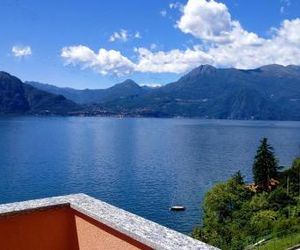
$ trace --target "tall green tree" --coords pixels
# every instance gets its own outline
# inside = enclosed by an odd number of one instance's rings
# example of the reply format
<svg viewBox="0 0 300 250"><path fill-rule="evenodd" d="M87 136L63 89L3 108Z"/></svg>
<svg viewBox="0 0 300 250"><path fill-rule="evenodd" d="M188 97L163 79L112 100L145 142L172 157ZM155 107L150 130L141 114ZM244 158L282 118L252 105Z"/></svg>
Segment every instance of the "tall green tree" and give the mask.
<svg viewBox="0 0 300 250"><path fill-rule="evenodd" d="M230 178L227 182L217 184L205 195L203 207L204 216L203 217L202 227L196 227L191 235L195 238L201 240L225 250L230 249L243 249L244 243L245 243L244 232L240 229L247 225L250 219L247 212L242 207L251 197L251 192L245 187L243 177L240 172L238 172ZM232 246L236 244L236 248ZM247 204L246 208L249 208Z"/></svg>
<svg viewBox="0 0 300 250"><path fill-rule="evenodd" d="M253 166L253 175L254 181L257 186L259 191L270 191L270 181L273 177L273 179L277 179L278 177L278 170L279 168L277 159L275 157L273 149L268 143L268 142L267 138L263 138L259 147L256 154Z"/></svg>

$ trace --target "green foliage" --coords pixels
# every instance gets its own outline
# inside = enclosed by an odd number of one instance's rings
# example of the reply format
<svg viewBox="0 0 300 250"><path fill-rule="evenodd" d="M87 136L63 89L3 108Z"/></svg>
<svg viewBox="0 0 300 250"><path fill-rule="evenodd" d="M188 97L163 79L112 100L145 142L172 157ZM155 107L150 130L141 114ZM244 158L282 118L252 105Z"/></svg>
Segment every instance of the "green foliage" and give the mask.
<svg viewBox="0 0 300 250"><path fill-rule="evenodd" d="M277 211L284 208L289 205L293 204L293 205L295 204L295 200L292 197L288 195L286 190L285 190L281 187L279 187L272 192L271 192L268 198L269 207L275 211Z"/></svg>
<svg viewBox="0 0 300 250"><path fill-rule="evenodd" d="M277 235L273 238L257 248L253 248L256 250L256 249L263 250L280 250L287 249L300 243L300 232L296 233L291 232L287 234L281 236Z"/></svg>
<svg viewBox="0 0 300 250"><path fill-rule="evenodd" d="M260 193L254 196L249 203L249 205L252 211L254 212L262 210L265 210L269 208L269 204L268 199L269 194L266 192L262 192L264 193Z"/></svg>
<svg viewBox="0 0 300 250"><path fill-rule="evenodd" d="M273 149L268 143L267 138L263 138L261 141L261 144L258 149L257 152L253 166L253 175L254 181L257 186L259 191L270 191L270 182L272 178L277 180L278 176L278 163L274 155Z"/></svg>
<svg viewBox="0 0 300 250"><path fill-rule="evenodd" d="M236 172L232 177L232 180L237 184L243 185L245 184L243 174L242 176L241 171Z"/></svg>
<svg viewBox="0 0 300 250"><path fill-rule="evenodd" d="M300 158L296 158L298 159L295 159L292 165L292 167L284 171L280 176L280 182L281 182L283 187L287 189L291 195L300 197Z"/></svg>
<svg viewBox="0 0 300 250"><path fill-rule="evenodd" d="M249 220L247 212L247 209L243 208L244 203L251 197L251 193L245 187L242 175L238 172L230 179L225 183L218 184L210 191L206 195L203 207L204 212L203 227L195 229L192 235L196 238L206 241L213 245L219 246L223 249L227 249L230 244L234 242L238 242L243 239L244 234L240 234L240 228L244 226ZM237 211L244 211L241 213L237 213ZM238 216L239 220L236 220ZM234 223L236 221L239 223Z"/></svg>
<svg viewBox="0 0 300 250"><path fill-rule="evenodd" d="M273 227L276 222L278 215L275 211L271 210L260 210L262 211L255 212L252 216L250 221L250 225L254 228L255 228L257 234L260 235L265 235L271 232Z"/></svg>
<svg viewBox="0 0 300 250"><path fill-rule="evenodd" d="M203 220L202 225L195 228L192 234L193 237L223 249L243 249L265 239L265 243L266 249L272 249L267 247L269 242L277 243L281 238L284 242L289 235L294 234L298 237L300 232L300 203L299 188L300 158L295 160L291 168L282 172L278 172L278 165L272 149L267 143L267 139L263 139L257 153L253 167L254 178L256 182L260 187L259 192L251 192L249 186L245 185L243 176L240 171L235 174L226 182L217 184L206 194L203 205ZM280 182L271 189L268 186L271 178L279 178ZM290 246L287 241L281 246Z"/></svg>
<svg viewBox="0 0 300 250"><path fill-rule="evenodd" d="M284 236L292 232L300 232L299 224L300 222L300 217L294 218L295 217L288 218L284 217L280 217L276 222L273 229L273 233L280 237Z"/></svg>

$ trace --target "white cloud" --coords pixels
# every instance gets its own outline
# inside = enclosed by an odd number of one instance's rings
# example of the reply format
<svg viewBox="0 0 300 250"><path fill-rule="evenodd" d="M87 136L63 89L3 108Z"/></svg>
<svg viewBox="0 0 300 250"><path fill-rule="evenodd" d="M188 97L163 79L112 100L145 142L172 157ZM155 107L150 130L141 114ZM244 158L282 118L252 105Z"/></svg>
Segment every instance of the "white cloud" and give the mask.
<svg viewBox="0 0 300 250"><path fill-rule="evenodd" d="M140 32L138 32L138 31L133 34L130 33L126 30L125 29L121 29L119 32L115 32L110 36L109 40L110 42L114 42L119 41L126 42L130 39L132 38L136 39L140 39L142 38Z"/></svg>
<svg viewBox="0 0 300 250"><path fill-rule="evenodd" d="M300 31L299 33L300 27L300 20L298 17L297 19L291 20L284 20L282 23L280 28L278 29L273 29L276 33L276 37L277 35L278 39L283 40L289 44L290 45L294 45L299 48L300 42Z"/></svg>
<svg viewBox="0 0 300 250"><path fill-rule="evenodd" d="M161 9L160 14L162 17L166 17L167 15L167 11L166 10L162 10Z"/></svg>
<svg viewBox="0 0 300 250"><path fill-rule="evenodd" d="M226 5L212 0L189 0L182 10L182 15L177 23L177 28L183 32L190 34L199 40L199 44L190 48L184 49L174 49L167 51L157 51L154 45L149 48L135 48L135 61L130 60L117 51L108 51L101 48L97 54L88 48L83 46L68 47L63 49L62 56L68 64L74 64L79 65L83 68L91 68L103 74L124 74L132 72L171 73L184 73L202 64L210 64L219 67L233 67L247 69L275 63L284 65L293 64L300 65L300 18L289 20L284 20L278 28L271 28L271 36L267 38L263 38L252 32L246 31L237 20L233 20Z"/></svg>
<svg viewBox="0 0 300 250"><path fill-rule="evenodd" d="M162 73L166 72L173 73L182 73L187 71L199 65L199 61L203 64L212 63L211 56L197 48L189 49L183 51L177 49L166 52L163 51L153 52L145 48L138 48L136 51L138 55L138 61L136 65L136 71L143 72Z"/></svg>
<svg viewBox="0 0 300 250"><path fill-rule="evenodd" d="M282 0L280 1L281 3L280 12L281 14L285 14L287 9L289 8L291 4L291 0Z"/></svg>
<svg viewBox="0 0 300 250"><path fill-rule="evenodd" d="M210 1L202 0L189 0L185 7L183 9L183 15L177 23L178 28L183 32L191 34L196 37L201 39L210 40L216 40L223 37L228 35L232 30L233 26L230 14L225 4L215 2L214 0Z"/></svg>
<svg viewBox="0 0 300 250"><path fill-rule="evenodd" d="M140 85L143 86L151 88L158 88L164 86L162 84L156 83L146 83L148 84L144 84Z"/></svg>
<svg viewBox="0 0 300 250"><path fill-rule="evenodd" d="M26 57L32 55L32 51L30 46L13 46L11 51L13 55L13 56L21 58Z"/></svg>
<svg viewBox="0 0 300 250"><path fill-rule="evenodd" d="M83 69L89 68L103 75L109 74L113 74L118 75L128 74L134 70L135 65L127 58L122 55L119 51L111 50L107 50L102 48L96 53L88 47L82 45L76 46L64 47L61 52L61 56L65 61L66 64L76 65L80 66Z"/></svg>
<svg viewBox="0 0 300 250"><path fill-rule="evenodd" d="M153 50L157 49L158 45L157 47L157 44L153 43L150 45L150 49Z"/></svg>
<svg viewBox="0 0 300 250"><path fill-rule="evenodd" d="M128 40L128 31L123 29L122 28L119 32L115 32L110 36L109 40L110 42L114 42L118 40L125 42Z"/></svg>
<svg viewBox="0 0 300 250"><path fill-rule="evenodd" d="M245 37L241 32L240 40L237 38L234 42L227 44L218 44L210 48L207 52L209 54L214 58L214 65L219 66L231 66L239 68L255 68L263 65L276 63L284 65L293 64L300 65L300 34L296 31L300 29L300 19L295 19L290 21L288 20L283 21L281 25L278 29L273 29L273 34L271 38L267 39L260 38L256 36L252 41L243 41Z"/></svg>
<svg viewBox="0 0 300 250"><path fill-rule="evenodd" d="M235 31L236 39L232 39L232 41L227 43L215 43L207 48L200 46L196 46L183 50L177 50L152 52L144 48L140 48L136 50L139 56L139 60L137 66L137 71L148 72L162 72L183 73L201 64L210 64L219 67L233 67L245 69L254 68L264 65L275 63L285 65L293 64L300 65L300 33L296 31L300 29L300 19L294 20L285 20L278 29L273 29L273 36L268 39L261 38L256 35L253 36L249 33L240 28Z"/></svg>
<svg viewBox="0 0 300 250"><path fill-rule="evenodd" d="M134 38L139 39L141 39L142 38L140 32L136 32L134 35Z"/></svg>
<svg viewBox="0 0 300 250"><path fill-rule="evenodd" d="M174 3L170 3L169 6L170 9L177 9L182 10L184 6L179 2L172 2Z"/></svg>
<svg viewBox="0 0 300 250"><path fill-rule="evenodd" d="M179 2L172 2L174 3L170 3L168 7L170 11L178 9L178 10L182 10L184 6ZM165 9L164 9L160 11L160 15L163 17L167 17L168 15L168 11ZM171 16L170 19L172 19Z"/></svg>
<svg viewBox="0 0 300 250"><path fill-rule="evenodd" d="M230 43L242 39L244 43L255 43L259 42L258 36L256 34L247 32L243 29L238 21L232 19L228 9L226 5L222 3L217 2L213 0L189 0L182 10L182 15L179 21L177 21L177 26L183 33L190 34L199 39L209 42L226 43Z"/></svg>

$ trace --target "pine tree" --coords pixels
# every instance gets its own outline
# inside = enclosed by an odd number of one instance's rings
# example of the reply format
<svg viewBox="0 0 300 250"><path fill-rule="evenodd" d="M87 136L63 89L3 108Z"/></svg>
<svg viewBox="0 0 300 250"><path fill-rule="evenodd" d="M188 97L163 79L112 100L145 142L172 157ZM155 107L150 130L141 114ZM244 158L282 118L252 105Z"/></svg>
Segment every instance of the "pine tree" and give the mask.
<svg viewBox="0 0 300 250"><path fill-rule="evenodd" d="M244 180L244 176L242 174L240 170L238 171L232 176L232 180L234 180L237 184L242 185L246 184L245 183Z"/></svg>
<svg viewBox="0 0 300 250"><path fill-rule="evenodd" d="M267 138L263 138L259 147L256 154L253 166L253 175L254 181L257 186L259 191L270 191L270 181L273 177L273 179L277 179L278 175L278 163L275 157L273 149L268 143L268 142Z"/></svg>

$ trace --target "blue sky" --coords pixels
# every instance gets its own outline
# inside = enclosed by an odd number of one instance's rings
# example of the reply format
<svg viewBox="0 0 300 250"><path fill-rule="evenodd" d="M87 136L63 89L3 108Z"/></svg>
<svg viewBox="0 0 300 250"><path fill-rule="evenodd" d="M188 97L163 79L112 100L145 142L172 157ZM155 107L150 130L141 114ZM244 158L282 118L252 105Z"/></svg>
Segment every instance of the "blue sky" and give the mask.
<svg viewBox="0 0 300 250"><path fill-rule="evenodd" d="M78 88L105 88L128 78L133 79L140 84L162 84L174 81L193 68L201 64L211 64L218 67L252 68L271 63L287 64L300 64L300 0L187 0L183 1L155 0L132 0L128 1L114 0L88 0L84 1L74 0L53 0L49 1L29 0L0 0L1 15L0 48L0 69L15 75L24 80L33 80L57 85Z"/></svg>

